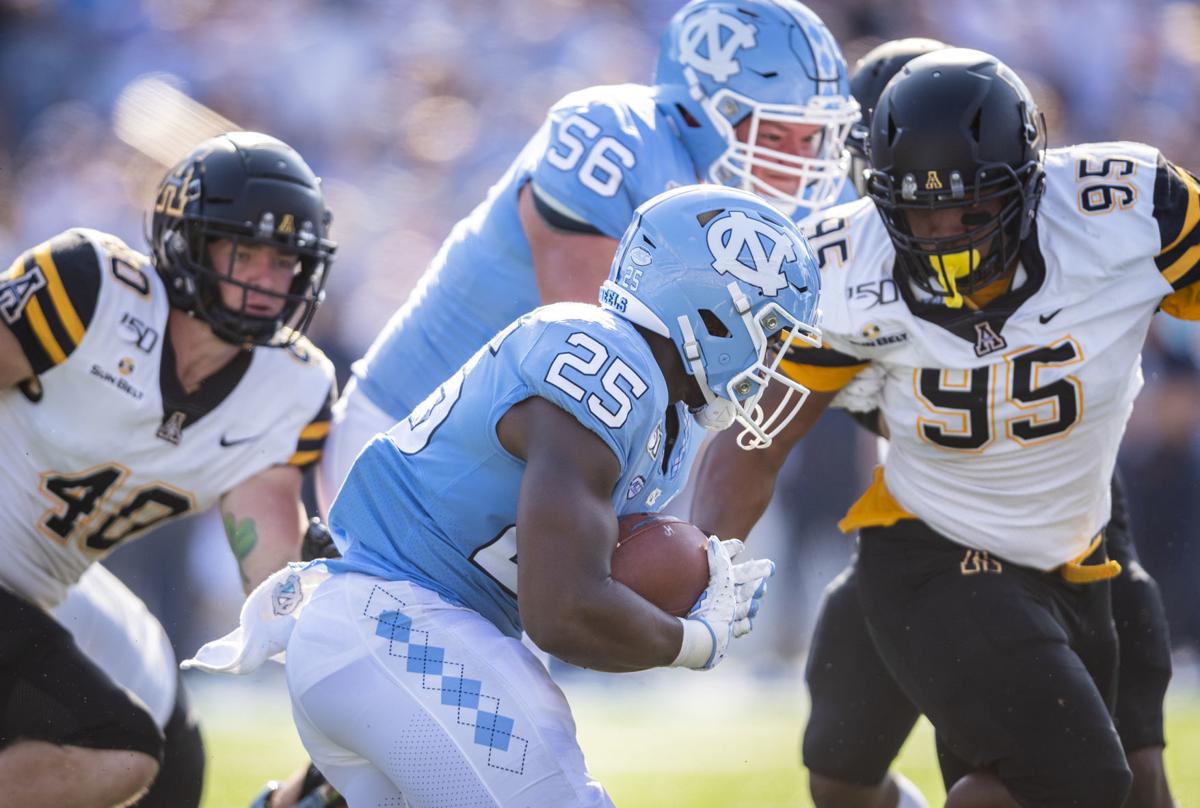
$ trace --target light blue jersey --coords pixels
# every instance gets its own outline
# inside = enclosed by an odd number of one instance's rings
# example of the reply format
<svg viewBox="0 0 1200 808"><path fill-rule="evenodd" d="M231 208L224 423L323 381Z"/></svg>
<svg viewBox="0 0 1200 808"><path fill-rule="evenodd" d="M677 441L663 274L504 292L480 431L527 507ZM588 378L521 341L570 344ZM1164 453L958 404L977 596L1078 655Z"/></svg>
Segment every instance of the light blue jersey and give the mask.
<svg viewBox="0 0 1200 808"><path fill-rule="evenodd" d="M478 611L508 635L518 636L516 517L518 495L525 464L504 450L495 432L498 421L516 403L538 395L570 413L608 445L619 460L621 472L611 498L617 515L661 509L684 485L700 442L695 423L682 402L668 407L666 383L647 343L634 326L615 314L586 304L560 303L536 309L498 334L400 423L371 442L358 457L330 511L330 527L346 551L342 560L329 563L334 571L356 571L391 580L411 580L460 605Z"/></svg>
<svg viewBox="0 0 1200 808"><path fill-rule="evenodd" d="M852 182L847 181L843 186L835 204L843 204L857 200L859 198L859 194L855 186ZM823 211L818 211L817 215L823 214Z"/></svg>
<svg viewBox="0 0 1200 808"><path fill-rule="evenodd" d="M631 84L591 88L568 95L552 108L545 123L489 192L485 200L453 229L407 302L392 318L363 359L353 366L361 390L377 405L398 421L465 362L480 345L521 315L540 305L530 249L518 216L518 191L531 181L540 209L556 227L620 239L638 205L668 188L698 182L694 166L650 87Z"/></svg>

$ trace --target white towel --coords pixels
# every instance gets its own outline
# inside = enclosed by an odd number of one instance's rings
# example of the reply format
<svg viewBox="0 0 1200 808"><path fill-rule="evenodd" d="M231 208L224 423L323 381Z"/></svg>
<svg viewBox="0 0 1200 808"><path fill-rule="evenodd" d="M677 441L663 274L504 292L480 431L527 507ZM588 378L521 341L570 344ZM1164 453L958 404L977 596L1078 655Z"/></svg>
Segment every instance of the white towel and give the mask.
<svg viewBox="0 0 1200 808"><path fill-rule="evenodd" d="M283 654L299 614L316 589L330 574L320 560L306 564L292 563L268 577L248 596L241 610L239 627L230 633L201 647L193 657L182 662L180 666L184 670L194 668L210 672L236 674L252 673L270 658L283 663Z"/></svg>

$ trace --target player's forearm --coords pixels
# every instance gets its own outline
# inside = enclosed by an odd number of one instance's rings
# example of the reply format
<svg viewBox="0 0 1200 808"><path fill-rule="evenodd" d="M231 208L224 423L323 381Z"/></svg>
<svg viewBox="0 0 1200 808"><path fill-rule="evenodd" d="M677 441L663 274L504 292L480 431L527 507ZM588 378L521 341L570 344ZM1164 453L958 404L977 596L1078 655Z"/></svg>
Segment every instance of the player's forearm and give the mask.
<svg viewBox="0 0 1200 808"><path fill-rule="evenodd" d="M281 535L279 530L262 533L262 527L255 518L248 516L241 518L227 511L222 514L228 540L238 564L243 588L247 594L270 575L290 562L300 559L301 534L297 531L294 539L289 535Z"/></svg>
<svg viewBox="0 0 1200 808"><path fill-rule="evenodd" d="M692 503L689 521L706 531L722 538L745 538L764 513L773 495L777 470L754 452L744 451L736 446L734 430L730 429L718 436L706 450L697 474L697 487Z"/></svg>
<svg viewBox="0 0 1200 808"><path fill-rule="evenodd" d="M228 541L239 566L243 587L247 593L288 562L299 560L303 535L307 527L307 518L300 500L301 473L294 467L277 466L263 472L226 493L221 502L221 513Z"/></svg>
<svg viewBox="0 0 1200 808"><path fill-rule="evenodd" d="M243 558L239 559L239 569L244 590L248 594L264 580L275 572L291 562L300 560L301 536L297 535L292 542L291 537L278 536L265 541L259 541L255 549Z"/></svg>
<svg viewBox="0 0 1200 808"><path fill-rule="evenodd" d="M546 617L523 618L526 630L541 649L577 666L608 672L628 672L670 665L678 655L682 641L682 631L678 620L652 605L618 582L610 580L582 592L576 587L561 587L565 594L554 604L539 608L537 613Z"/></svg>

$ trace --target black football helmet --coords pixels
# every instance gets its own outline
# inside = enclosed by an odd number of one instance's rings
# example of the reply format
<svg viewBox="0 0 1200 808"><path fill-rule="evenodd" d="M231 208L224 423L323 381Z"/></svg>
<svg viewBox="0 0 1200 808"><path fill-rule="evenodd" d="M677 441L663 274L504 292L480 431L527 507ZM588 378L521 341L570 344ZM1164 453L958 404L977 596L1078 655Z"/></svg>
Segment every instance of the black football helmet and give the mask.
<svg viewBox="0 0 1200 808"><path fill-rule="evenodd" d="M866 145L871 115L885 86L896 73L912 59L925 53L951 47L942 41L926 38L913 37L888 41L876 46L856 62L849 83L850 89L862 112L862 119L851 128L846 144L851 157L850 176L860 196L866 194L864 173L869 167Z"/></svg>
<svg viewBox="0 0 1200 808"><path fill-rule="evenodd" d="M280 140L255 132L232 132L204 141L168 173L159 187L148 236L156 268L165 282L170 304L207 322L221 339L237 345L287 346L303 335L324 295L324 288L336 245L328 237L331 215L324 202L319 180L298 153ZM287 292L280 294L230 278L231 267L213 267L207 245L215 239L229 239L237 244L270 245L298 256L299 268ZM282 309L276 317L253 316L245 307L250 292L283 299ZM241 307L234 309L222 303L220 282L243 288Z"/></svg>
<svg viewBox="0 0 1200 808"><path fill-rule="evenodd" d="M1015 264L1020 243L1029 234L1044 187L1043 153L1046 127L1026 86L1014 72L996 58L978 50L945 48L914 58L885 86L871 120L868 148L872 168L867 175L867 194L876 202L897 251L900 269L920 288L954 309L962 305L962 294L981 289ZM949 209L963 209L964 234L935 238L914 238L907 217L908 212ZM994 214L967 210L978 205L999 207Z"/></svg>

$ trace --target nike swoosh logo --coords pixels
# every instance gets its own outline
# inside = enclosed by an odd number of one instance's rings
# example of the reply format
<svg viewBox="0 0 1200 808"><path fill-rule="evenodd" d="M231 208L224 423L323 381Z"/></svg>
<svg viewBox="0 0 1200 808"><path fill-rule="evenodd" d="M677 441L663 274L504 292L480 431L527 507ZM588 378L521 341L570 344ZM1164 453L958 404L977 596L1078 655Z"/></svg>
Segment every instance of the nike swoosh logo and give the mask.
<svg viewBox="0 0 1200 808"><path fill-rule="evenodd" d="M1048 323L1058 315L1063 309L1061 308L1047 315L1039 315L1038 319L1040 323L1044 325Z"/></svg>
<svg viewBox="0 0 1200 808"><path fill-rule="evenodd" d="M222 447L231 447L257 440L262 436L260 435L255 435L244 438L229 440L226 436L222 435L219 442Z"/></svg>

